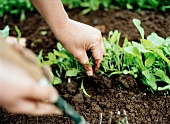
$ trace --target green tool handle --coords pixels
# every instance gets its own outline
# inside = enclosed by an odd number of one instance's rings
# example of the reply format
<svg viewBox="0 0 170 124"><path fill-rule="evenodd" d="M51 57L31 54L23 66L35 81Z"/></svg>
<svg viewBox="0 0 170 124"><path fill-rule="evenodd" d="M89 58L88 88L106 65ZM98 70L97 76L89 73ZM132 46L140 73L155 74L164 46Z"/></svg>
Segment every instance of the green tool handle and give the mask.
<svg viewBox="0 0 170 124"><path fill-rule="evenodd" d="M67 115L71 120L75 122L75 124L89 124L89 123L85 121L85 119L81 116L68 104L67 103L60 95L57 101L58 102L53 103L56 105L63 111L63 113Z"/></svg>

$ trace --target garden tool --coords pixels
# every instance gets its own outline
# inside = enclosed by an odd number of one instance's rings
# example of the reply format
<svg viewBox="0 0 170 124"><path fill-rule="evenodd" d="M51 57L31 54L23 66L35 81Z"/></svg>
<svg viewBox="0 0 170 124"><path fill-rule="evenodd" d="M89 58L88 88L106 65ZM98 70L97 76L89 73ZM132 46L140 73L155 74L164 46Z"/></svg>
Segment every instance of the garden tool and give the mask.
<svg viewBox="0 0 170 124"><path fill-rule="evenodd" d="M0 57L7 61L17 65L20 67L24 68L35 80L37 80L41 86L50 86L50 81L51 83L53 79L52 77L52 73L48 66L44 66L40 68L38 65L37 57L29 50L20 46L20 45L11 46L6 43L6 42L1 39L0 42ZM88 124L83 117L78 114L60 95L57 100L54 104L62 110L64 114L66 114L71 120L75 122L75 124Z"/></svg>

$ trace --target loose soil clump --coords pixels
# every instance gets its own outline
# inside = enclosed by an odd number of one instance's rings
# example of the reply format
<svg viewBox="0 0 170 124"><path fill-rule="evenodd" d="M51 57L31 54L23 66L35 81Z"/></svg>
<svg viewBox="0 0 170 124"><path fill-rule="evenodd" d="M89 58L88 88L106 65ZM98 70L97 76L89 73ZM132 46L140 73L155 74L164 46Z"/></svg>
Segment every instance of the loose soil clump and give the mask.
<svg viewBox="0 0 170 124"><path fill-rule="evenodd" d="M170 95L165 92L157 92L153 94L146 89L146 87L129 75L117 75L109 77L99 74L94 77L86 77L84 84L84 86L87 92L91 97L85 96L80 88L81 83L79 80L73 79L71 83L67 83L67 81L63 79L63 84L55 86L58 91L63 98L79 113L88 121L92 124L97 124L99 123L101 112L103 117L102 124L108 124L109 119L112 119L112 124L116 124L120 121L127 121L131 124L170 124ZM94 26L102 31L103 36L107 37L109 31L117 29L122 33L121 40L121 44L123 43L123 39L127 36L129 40L139 41L140 36L137 30L133 24L131 19L135 18L140 19L145 30L145 36L149 35L151 32L155 32L162 37L166 38L166 37L170 36L170 13L164 13L149 11L134 12L126 10L120 10L112 9L108 11L100 10L91 13L87 15L83 15L77 14L82 10L78 9L68 10L68 15L73 19ZM1 30L7 23L11 28L10 34L16 36L17 36L13 25L17 25L21 31L23 36L27 38L27 48L32 49L37 55L42 48L44 57L49 52L56 48L56 43L57 41L54 37L52 33L42 17L35 11L26 14L27 19L22 22L18 22L18 17L9 16L7 15L0 19L1 24L0 26ZM69 118L65 116L49 115L38 116L11 114L2 108L0 110L0 120L1 124L61 124L72 124ZM48 33L46 35L42 35L40 31L45 31ZM110 118L112 112L112 118ZM55 66L52 68L55 69Z"/></svg>

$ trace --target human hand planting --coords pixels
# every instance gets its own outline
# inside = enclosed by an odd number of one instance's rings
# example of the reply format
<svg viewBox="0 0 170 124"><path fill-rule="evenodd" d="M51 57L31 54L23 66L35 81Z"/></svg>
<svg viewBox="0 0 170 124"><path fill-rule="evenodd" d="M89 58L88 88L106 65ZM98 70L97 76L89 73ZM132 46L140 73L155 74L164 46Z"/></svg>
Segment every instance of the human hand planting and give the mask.
<svg viewBox="0 0 170 124"><path fill-rule="evenodd" d="M43 87L39 85L37 80L43 75L44 75L44 72L34 63L35 57L34 55L25 49L24 49L23 53L21 49L16 49L20 51L13 50L17 48L15 48L7 47L9 46L2 42L0 42L1 47L0 56L0 105L7 109L9 112L18 113L24 113L36 115L49 114L62 114L61 110L59 109L55 106L53 104L57 99L58 98L58 94L56 90L52 87ZM48 102L43 102L43 100L48 100ZM24 56L29 56L29 59L28 59Z"/></svg>
<svg viewBox="0 0 170 124"><path fill-rule="evenodd" d="M66 49L83 65L88 76L93 76L93 72L95 72L99 70L100 64L103 59L103 57L105 54L105 50L104 45L102 39L101 33L99 30L92 27L88 25L74 21L70 19L68 21L63 28L60 29L60 32L57 32L56 35L57 38L65 48ZM86 51L90 51L91 52L94 59L94 67L93 70L89 63L89 59L87 55Z"/></svg>
<svg viewBox="0 0 170 124"><path fill-rule="evenodd" d="M61 0L34 0L30 0L40 13L45 19L56 37L61 43L65 48L67 50L83 65L88 76L93 76L93 72L98 70L100 66L101 61L103 60L103 56L105 55L105 49L102 40L101 32L99 30L92 27L88 25L78 22L72 20L68 18L68 16L62 4ZM89 59L86 53L86 51L91 51L93 57L95 61L94 62L94 67L93 70L89 63Z"/></svg>

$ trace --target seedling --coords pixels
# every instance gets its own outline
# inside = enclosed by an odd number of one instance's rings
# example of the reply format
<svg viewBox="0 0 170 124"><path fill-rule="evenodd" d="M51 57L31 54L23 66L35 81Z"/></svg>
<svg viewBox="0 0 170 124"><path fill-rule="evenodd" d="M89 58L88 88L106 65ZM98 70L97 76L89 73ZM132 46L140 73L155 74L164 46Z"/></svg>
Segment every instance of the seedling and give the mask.
<svg viewBox="0 0 170 124"><path fill-rule="evenodd" d="M119 46L120 33L116 30L116 31L110 33L108 40L104 39L103 39L105 44L106 50L106 56L103 61L102 64L100 72L103 74L109 71L113 71L108 75L109 77L115 74L130 74L139 79L145 84L149 86L152 90L163 90L170 89L170 80L168 76L168 74L170 74L170 43L170 38L164 39L159 36L155 33L151 33L145 40L144 33L144 29L139 25L141 24L140 20L134 19L133 22L139 31L141 35L141 43L136 42L132 41L131 42L126 38L125 37L124 43L122 47ZM157 81L160 81L165 82L169 85L165 85L164 87L160 87L157 85Z"/></svg>
<svg viewBox="0 0 170 124"><path fill-rule="evenodd" d="M19 41L22 35L18 27L16 26L15 25L15 29L16 31L18 36L17 37L17 41L19 44Z"/></svg>

